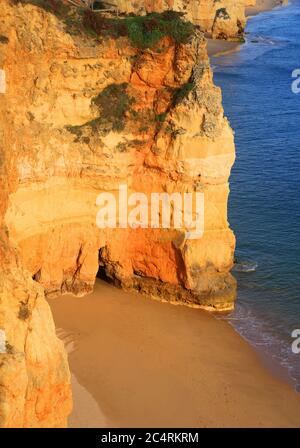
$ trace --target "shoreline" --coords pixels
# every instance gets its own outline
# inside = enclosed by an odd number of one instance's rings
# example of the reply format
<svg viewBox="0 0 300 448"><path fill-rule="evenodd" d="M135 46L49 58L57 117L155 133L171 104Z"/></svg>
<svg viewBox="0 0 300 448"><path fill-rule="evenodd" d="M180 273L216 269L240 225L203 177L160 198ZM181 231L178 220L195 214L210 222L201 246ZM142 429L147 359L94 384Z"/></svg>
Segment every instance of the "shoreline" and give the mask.
<svg viewBox="0 0 300 448"><path fill-rule="evenodd" d="M127 428L136 427L300 427L300 397L293 388L294 383L283 367L279 366L262 351L255 349L232 325L201 310L194 310L153 301L135 294L120 291L98 280L94 292L88 296L81 298L70 296L49 300L56 324L67 330L67 337L62 335L68 347L70 334L73 347L69 352L74 402L74 409L69 421L69 427ZM209 57L221 56L240 50L241 42L213 41L209 39L207 44ZM279 6L279 2L274 0L258 0L258 6L247 9L247 18ZM100 323L96 323L96 316L100 317ZM178 329L182 340L177 338ZM87 315L82 319L82 312Z"/></svg>
<svg viewBox="0 0 300 448"><path fill-rule="evenodd" d="M288 385L298 394L297 389L297 383L296 379L292 377L288 368L283 366L278 360L273 359L271 353L267 353L264 348L258 346L253 344L247 337L243 336L234 325L233 323L229 322L230 325L234 330L237 334L239 336L253 349L257 356L261 364L272 376L276 378L280 381Z"/></svg>
<svg viewBox="0 0 300 448"><path fill-rule="evenodd" d="M292 375L289 369L280 364L280 361L276 361L267 353L261 348L254 345L252 341L241 335L232 323L230 323L237 333L254 349L263 365L268 370L281 381L292 386L296 390L298 386L297 381ZM218 41L208 38L207 39L207 49L209 58L224 56L231 54L240 50L243 43L232 41ZM245 13L247 20L252 18L261 13L271 11L276 8L282 8L289 5L289 0L256 0L256 5L251 7L247 7Z"/></svg>
<svg viewBox="0 0 300 448"><path fill-rule="evenodd" d="M281 6L285 6L288 4L289 0L256 0L256 5L251 7L247 7L246 10L246 17L250 18L251 17L263 12L269 11L277 7Z"/></svg>
<svg viewBox="0 0 300 448"><path fill-rule="evenodd" d="M207 37L207 50L209 58L213 57L217 57L226 55L236 51L239 51L244 42L231 41L221 40L215 40ZM256 6L246 8L246 18L248 19L261 13L269 11L279 6L284 6L288 4L288 0L256 0L257 2Z"/></svg>
<svg viewBox="0 0 300 448"><path fill-rule="evenodd" d="M67 295L49 300L56 326L65 330L58 335L65 341L72 373L72 382L74 409L69 421L71 427L179 427L300 427L300 396L288 385L269 372L254 349L243 339L229 323L202 310L185 307L175 307L169 304L157 302L134 293L127 293L97 279L94 293L82 298Z"/></svg>

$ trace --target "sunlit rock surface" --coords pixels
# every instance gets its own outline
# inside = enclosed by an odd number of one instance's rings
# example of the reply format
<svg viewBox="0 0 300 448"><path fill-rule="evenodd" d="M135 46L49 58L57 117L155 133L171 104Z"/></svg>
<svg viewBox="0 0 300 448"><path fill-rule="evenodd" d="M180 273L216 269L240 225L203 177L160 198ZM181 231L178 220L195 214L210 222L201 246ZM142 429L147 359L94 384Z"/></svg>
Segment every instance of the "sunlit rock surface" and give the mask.
<svg viewBox="0 0 300 448"><path fill-rule="evenodd" d="M203 34L197 29L187 43L177 43L165 36L153 49L137 49L127 37L95 39L66 32L64 24L53 15L32 5L12 4L2 0L1 35L6 37L0 42L0 69L5 71L6 88L0 99L1 126L1 198L0 205L2 228L1 250L0 329L5 330L8 351L0 355L3 360L0 370L0 426L64 426L70 409L69 373L63 348L55 335L52 318L43 296L65 293L84 294L92 290L99 267L102 274L125 289L134 289L159 299L217 310L232 309L235 296L235 282L230 273L236 241L227 221L228 180L235 155L233 133L223 112L220 89L214 86ZM99 229L96 224L97 207L96 200L100 192L118 193L119 185L128 185L128 193L177 192L203 192L205 201L204 236L193 240L187 238L187 230L149 229ZM17 373L19 382L11 381Z"/></svg>

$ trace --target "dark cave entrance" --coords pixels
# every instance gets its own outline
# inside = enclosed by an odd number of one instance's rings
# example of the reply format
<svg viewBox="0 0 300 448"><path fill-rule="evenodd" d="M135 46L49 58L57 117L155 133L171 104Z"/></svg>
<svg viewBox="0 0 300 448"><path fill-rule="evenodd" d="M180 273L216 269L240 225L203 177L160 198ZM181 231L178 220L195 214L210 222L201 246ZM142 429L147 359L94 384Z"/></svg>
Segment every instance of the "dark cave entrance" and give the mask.
<svg viewBox="0 0 300 448"><path fill-rule="evenodd" d="M103 247L99 249L98 256L98 271L96 277L96 279L99 279L106 282L106 283L113 284L114 284L114 279L110 276L108 275L108 271L106 265L107 264L105 261L105 255L106 247Z"/></svg>
<svg viewBox="0 0 300 448"><path fill-rule="evenodd" d="M107 274L104 266L99 265L98 271L96 277L96 278L104 281L108 283L112 283L112 280Z"/></svg>
<svg viewBox="0 0 300 448"><path fill-rule="evenodd" d="M121 282L116 275L115 271L115 267L113 262L108 261L107 252L107 248L102 246L99 250L98 257L98 271L96 276L96 280L98 279L110 284L118 288L121 288Z"/></svg>
<svg viewBox="0 0 300 448"><path fill-rule="evenodd" d="M39 283L41 278L41 269L39 269L32 277L33 280Z"/></svg>

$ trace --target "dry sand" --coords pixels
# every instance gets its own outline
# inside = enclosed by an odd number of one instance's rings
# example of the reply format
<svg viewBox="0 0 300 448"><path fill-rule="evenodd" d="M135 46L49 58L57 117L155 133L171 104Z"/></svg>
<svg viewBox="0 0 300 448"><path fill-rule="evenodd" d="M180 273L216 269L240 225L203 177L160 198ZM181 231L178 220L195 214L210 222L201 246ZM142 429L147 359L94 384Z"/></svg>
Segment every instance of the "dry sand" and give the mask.
<svg viewBox="0 0 300 448"><path fill-rule="evenodd" d="M73 379L74 411L69 420L70 427L270 427L300 427L300 397L291 387L272 376L262 365L255 352L234 330L227 322L215 319L212 315L200 310L153 301L138 294L124 292L98 280L94 293L82 298L64 296L50 301L56 324L60 329L59 334L66 342Z"/></svg>
<svg viewBox="0 0 300 448"><path fill-rule="evenodd" d="M288 0L256 0L256 4L255 6L246 8L246 16L251 16L256 15L262 12L268 11L278 6L288 4Z"/></svg>
<svg viewBox="0 0 300 448"><path fill-rule="evenodd" d="M242 43L235 41L216 40L209 38L207 38L207 48L208 56L211 57L216 57L239 50Z"/></svg>
<svg viewBox="0 0 300 448"><path fill-rule="evenodd" d="M207 49L209 57L216 57L230 53L234 51L238 51L243 43L234 41L214 40L210 38L207 38ZM246 15L248 18L255 15L259 14L259 13L271 10L277 6L288 4L288 0L256 0L256 6L246 8Z"/></svg>

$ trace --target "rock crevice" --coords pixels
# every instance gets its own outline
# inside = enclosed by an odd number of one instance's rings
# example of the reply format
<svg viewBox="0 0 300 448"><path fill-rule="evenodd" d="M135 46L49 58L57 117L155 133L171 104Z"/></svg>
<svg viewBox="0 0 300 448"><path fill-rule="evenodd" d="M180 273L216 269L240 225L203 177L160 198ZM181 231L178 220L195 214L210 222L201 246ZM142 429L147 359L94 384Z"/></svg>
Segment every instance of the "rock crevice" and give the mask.
<svg viewBox="0 0 300 448"><path fill-rule="evenodd" d="M6 43L0 43L0 64L6 75L6 94L1 96L0 111L4 125L1 131L1 255L0 328L5 330L9 347L8 353L0 355L4 361L0 370L0 426L64 426L70 407L69 373L63 348L56 337L51 315L44 297L69 292L79 295L91 292L100 266L103 274L121 287L138 291L160 299L216 310L232 309L235 295L235 282L230 273L236 241L227 221L228 180L235 155L233 133L223 111L220 90L213 83L204 36L197 28L186 42L177 42L167 34L151 47L137 48L125 34L115 38L109 35L96 38L80 34L71 36L60 19L34 5L5 0L0 34L7 37ZM204 235L198 239L187 239L187 230L140 228L99 229L96 224L97 196L102 192L118 194L120 185L127 185L128 194L141 192L150 197L151 193L203 193L205 202ZM12 384L10 380L19 368L20 373L19 384Z"/></svg>

